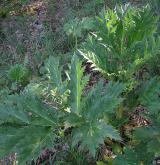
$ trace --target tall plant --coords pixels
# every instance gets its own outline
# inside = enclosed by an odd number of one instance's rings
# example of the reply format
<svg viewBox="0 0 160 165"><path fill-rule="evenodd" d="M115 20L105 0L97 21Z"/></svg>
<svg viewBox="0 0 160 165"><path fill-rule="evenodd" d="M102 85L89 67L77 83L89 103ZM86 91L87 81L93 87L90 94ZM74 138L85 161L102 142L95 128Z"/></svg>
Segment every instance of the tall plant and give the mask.
<svg viewBox="0 0 160 165"><path fill-rule="evenodd" d="M96 85L86 96L83 94L89 78L83 76L84 69L82 67L82 62L74 55L71 65L71 69L70 80L68 85L68 89L70 92L68 99L68 106L59 106L62 108L56 107L50 107L40 99L34 91L29 88L24 90L20 95L14 95L9 97L5 102L0 105L0 114L1 112L0 121L0 156L2 157L11 152L16 152L18 155L18 163L23 165L28 160L36 159L45 147L52 147L54 144L54 138L58 136L60 130L64 127L64 131L68 128L72 129L72 142L73 146L80 144L80 149L88 151L95 157L97 147L104 142L105 138L108 138L120 141L121 138L117 130L111 125L107 119L107 115L114 113L115 110L123 100L120 96L124 88L124 85L119 83L111 83L105 86L102 81ZM52 57L47 64L47 66L51 72L49 73L53 82L53 89L59 89L61 85L63 86L61 74L59 68L57 59ZM56 65L50 65L52 61Z"/></svg>
<svg viewBox="0 0 160 165"><path fill-rule="evenodd" d="M92 68L99 71L110 80L121 81L127 84L127 90L123 93L125 100L118 109L117 114L117 120L112 122L114 125L121 126L122 134L128 138L126 145L122 146L123 152L118 154L112 163L116 165L120 165L124 164L129 165L149 165L153 163L155 157L159 157L159 116L160 112L159 105L160 100L159 95L160 94L159 87L159 68L158 61L160 53L160 39L157 30L158 17L154 15L149 6L146 6L141 8L133 7L125 5L126 6L116 6L114 10L110 10L103 12L101 16L98 18L97 27L97 31L91 34L79 50L80 53L88 63L91 63ZM130 126L132 131L127 134L125 128L126 118L129 124L131 124L129 120L131 111L135 110L140 104L146 111L145 113L139 114L142 119L145 119L149 122L140 127L134 126Z"/></svg>
<svg viewBox="0 0 160 165"><path fill-rule="evenodd" d="M150 51L147 50L150 38L156 32L157 24L157 19L151 11L149 6L144 7L141 9L135 7L131 7L128 5L124 6L118 6L113 10L110 9L106 11L102 12L101 16L98 18L97 27L97 31L89 36L87 40L79 51L82 56L90 63L91 63L94 68L100 71L110 78L117 78L123 80L123 81L133 77L139 67L140 67L147 61L150 56ZM156 44L157 46L160 40L155 39Z"/></svg>

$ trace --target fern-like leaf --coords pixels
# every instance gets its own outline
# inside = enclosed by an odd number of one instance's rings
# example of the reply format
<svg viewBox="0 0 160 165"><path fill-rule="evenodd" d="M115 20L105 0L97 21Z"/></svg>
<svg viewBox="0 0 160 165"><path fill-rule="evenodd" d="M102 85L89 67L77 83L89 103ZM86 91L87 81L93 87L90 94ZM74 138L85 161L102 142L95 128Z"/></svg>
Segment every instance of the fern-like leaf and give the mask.
<svg viewBox="0 0 160 165"><path fill-rule="evenodd" d="M86 98L83 99L83 108L82 106L83 111L82 112L85 117L89 120L94 120L102 117L103 116L108 113L113 113L115 112L114 109L115 108L121 103L123 99L120 97L119 96L122 92L124 88L124 85L119 83L114 83L110 82L107 86L104 86L103 82L100 81L91 91Z"/></svg>
<svg viewBox="0 0 160 165"><path fill-rule="evenodd" d="M86 123L85 123L78 128L75 128L73 131L73 143L72 141L73 146L74 146L80 142L81 142L80 148L85 150L88 149L90 153L94 156L95 156L96 152L96 150L99 146L99 144L103 144L106 137L108 137L112 139L119 140L121 139L116 129L111 126L99 121L94 121L96 122Z"/></svg>
<svg viewBox="0 0 160 165"><path fill-rule="evenodd" d="M25 164L27 160L29 160L36 159L42 151L43 149L43 147L45 147L49 144L53 145L52 141L54 136L53 137L52 131L52 127L34 126L30 125L24 126L26 125L22 126L17 125L13 126L8 124L9 125L1 125L0 128L0 157L6 156L6 154L8 154L12 152L16 152L18 155L18 164L23 165Z"/></svg>
<svg viewBox="0 0 160 165"><path fill-rule="evenodd" d="M84 88L88 81L88 77L83 77L84 68L83 70L82 65L82 63L78 58L77 56L74 56L72 60L71 67L71 74L70 87L71 95L70 99L71 103L71 111L76 113L79 114L80 112L81 104L80 106L81 102L81 99Z"/></svg>
<svg viewBox="0 0 160 165"><path fill-rule="evenodd" d="M143 54L138 51L137 47L142 47L142 45L148 44L149 46L150 41L146 41L146 38L152 38L156 30L157 26L157 19L151 11L149 6L144 7L140 9L135 7L126 7L120 6L113 10L108 10L99 17L97 23L97 31L93 35L88 37L88 38L82 47L79 51L82 56L96 69L110 77L120 77L123 81L123 77L127 75L127 79L131 78L138 68L148 60L148 54L151 58L155 53L155 51L151 53L151 51L147 49ZM153 42L153 44L151 49L155 47ZM159 47L157 50L159 51Z"/></svg>
<svg viewBox="0 0 160 165"><path fill-rule="evenodd" d="M89 151L94 157L99 144L103 143L106 137L117 140L121 139L116 129L111 126L105 119L106 116L111 113L114 113L114 111L123 100L120 96L124 88L124 85L117 83L109 83L106 87L102 81L101 81L95 86L93 88L88 94L85 98L82 94L85 86L87 82L88 78L83 78L83 68L81 68L81 63L75 55L72 60L70 85L71 95L70 103L71 105L71 111L67 115L65 122L66 127L73 127L73 133L72 131L73 141L73 147L77 144L81 143L80 148L85 150L89 150Z"/></svg>
<svg viewBox="0 0 160 165"><path fill-rule="evenodd" d="M12 152L16 152L18 155L18 160L20 165L26 164L24 163L28 160L36 159L42 151L44 147L53 145L53 141L55 136L53 132L57 125L56 111L52 109L47 108L41 101L32 94L26 92L19 96L15 96L9 101L7 105L3 104L0 107L0 113L2 114L0 118L0 156L2 157Z"/></svg>

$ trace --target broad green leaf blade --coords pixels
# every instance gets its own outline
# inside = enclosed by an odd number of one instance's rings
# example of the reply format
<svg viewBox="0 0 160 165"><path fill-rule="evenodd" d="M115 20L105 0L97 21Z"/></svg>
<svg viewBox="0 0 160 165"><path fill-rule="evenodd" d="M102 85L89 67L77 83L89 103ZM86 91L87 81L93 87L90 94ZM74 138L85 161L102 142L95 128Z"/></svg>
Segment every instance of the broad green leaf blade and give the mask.
<svg viewBox="0 0 160 165"><path fill-rule="evenodd" d="M73 138L72 145L74 146L80 143L80 145L81 149L88 150L94 157L96 153L96 149L100 146L99 145L104 143L104 139L107 137L111 138L112 139L119 140L121 139L117 131L112 126L108 125L107 125L103 122L96 122L92 123L85 123L78 128L74 128L73 131Z"/></svg>
<svg viewBox="0 0 160 165"><path fill-rule="evenodd" d="M42 151L44 147L51 147L53 143L55 135L53 133L58 125L58 117L57 112L53 109L48 108L47 106L42 103L42 101L32 94L25 92L19 95L12 96L9 101L7 106L2 104L0 107L0 112L2 113L2 117L0 117L0 156L2 157L12 152L18 153L18 160L20 165L24 165L27 160L36 159Z"/></svg>
<svg viewBox="0 0 160 165"><path fill-rule="evenodd" d="M19 164L22 165L20 164L24 165L27 160L36 159L42 151L44 149L42 148L48 145L48 144L52 144L54 137L52 133L52 127L48 127L28 126L16 126L18 127L2 125L0 127L0 150L1 152L0 157L6 156L6 154L8 154L12 152L16 152L18 155Z"/></svg>
<svg viewBox="0 0 160 165"><path fill-rule="evenodd" d="M72 60L71 67L71 73L70 78L71 76L70 84L70 88L71 94L70 98L71 106L71 111L75 113L79 114L81 109L81 98L84 88L88 81L88 78L83 78L83 74L84 70L82 67L82 62L80 62L80 61L76 55L74 55Z"/></svg>
<svg viewBox="0 0 160 165"><path fill-rule="evenodd" d="M66 128L73 127L78 127L76 126L80 127L79 126L83 125L84 121L85 123L84 119L85 118L83 118L78 115L74 113L69 113L67 117L66 116L65 125Z"/></svg>
<svg viewBox="0 0 160 165"><path fill-rule="evenodd" d="M1 112L0 119L0 123L13 122L20 122L28 124L30 123L28 116L24 111L22 108L23 107L16 106L16 107L9 105L0 105L0 114Z"/></svg>
<svg viewBox="0 0 160 165"><path fill-rule="evenodd" d="M58 118L54 117L56 116L58 112L54 109L52 109L43 104L41 100L36 96L34 96L34 94L27 92L25 92L19 95L15 95L12 97L8 97L8 98L5 104L1 104L0 107L1 116L0 117L0 123L5 123L9 122L9 123L28 124L36 125L51 126L56 125Z"/></svg>
<svg viewBox="0 0 160 165"><path fill-rule="evenodd" d="M107 67L108 63L107 65L106 61L107 63L106 58L107 51L104 45L99 43L97 40L90 36L89 37L86 44L85 42L83 46L84 48L78 50L81 56L83 56L84 59L88 61L86 62L93 64L91 65L94 70L97 70L103 73L106 73L108 71Z"/></svg>
<svg viewBox="0 0 160 165"><path fill-rule="evenodd" d="M124 89L125 86L123 84L117 83L112 83L112 82L105 86L104 86L103 82L100 82L95 86L93 88L86 98L83 99L83 108L82 106L83 112L84 117L90 120L94 120L99 118L103 118L107 113L112 113L116 112L113 110L118 107L118 106L123 100L120 95Z"/></svg>
<svg viewBox="0 0 160 165"><path fill-rule="evenodd" d="M20 96L23 97L18 101L21 101L21 103L26 112L30 113L31 118L36 120L38 118L40 120L39 125L41 125L41 123L45 123L46 125L51 126L56 125L56 121L54 115L55 117L56 112L54 112L54 110L50 111L50 109L45 106L40 99L39 99L35 96L30 93L26 93ZM34 122L34 120L31 121ZM38 123L38 120L37 121Z"/></svg>
<svg viewBox="0 0 160 165"><path fill-rule="evenodd" d="M113 165L131 165L126 161L128 160L126 160L122 157L118 157L114 159L116 160L113 161Z"/></svg>

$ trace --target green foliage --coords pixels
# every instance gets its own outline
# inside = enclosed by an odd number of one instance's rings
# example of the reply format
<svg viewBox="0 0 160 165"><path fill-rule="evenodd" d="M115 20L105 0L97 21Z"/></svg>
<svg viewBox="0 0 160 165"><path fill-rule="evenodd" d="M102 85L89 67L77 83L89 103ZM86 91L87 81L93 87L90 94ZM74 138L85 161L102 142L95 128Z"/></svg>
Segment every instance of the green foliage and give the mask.
<svg viewBox="0 0 160 165"><path fill-rule="evenodd" d="M85 77L82 79L83 74L84 70L85 69L81 69L82 65L81 67L82 63L78 60L77 56L74 56L73 61L72 59L71 70L71 79L70 83L71 99L71 111L77 114L81 113L80 112L80 107L81 97L85 86L86 86L88 79L89 78Z"/></svg>
<svg viewBox="0 0 160 165"><path fill-rule="evenodd" d="M55 58L51 56L50 56L45 65L46 69L47 69L49 78L51 82L52 82L54 87L57 87L61 85L62 83L62 78L61 76L62 68L59 67L59 58Z"/></svg>
<svg viewBox="0 0 160 165"><path fill-rule="evenodd" d="M59 153L58 158L57 156L57 161L55 161L55 164L59 164L58 165L60 164L69 165L76 165L74 164L79 165L88 165L89 162L88 162L86 153L84 152L82 152L75 149L77 148L74 148L70 147L67 152L67 154L65 150L64 153ZM60 160L62 157L63 154L65 157L63 161L60 161Z"/></svg>
<svg viewBox="0 0 160 165"><path fill-rule="evenodd" d="M61 95L63 95L66 91L67 89L68 79L67 79L63 81L63 77L62 72L63 67L61 65L60 67L59 58L57 57L50 56L45 62L44 73L44 75L45 73L48 79L48 86L50 86L50 89L57 92L55 93L60 96ZM46 73L45 71L46 69Z"/></svg>
<svg viewBox="0 0 160 165"><path fill-rule="evenodd" d="M76 165L94 164L97 160L97 164L122 165L151 165L160 154L160 81L159 77L160 69L158 62L160 59L160 38L157 29L159 8L158 10L159 1L155 0L151 9L149 6L139 8L133 5L129 5L117 6L123 0L113 0L108 3L104 0L78 0L65 3L74 3L72 9L74 12L62 29L58 27L59 33L64 32L60 46L56 36L53 41L50 29L37 39L35 44L32 45L30 52L35 55L33 60L39 72L40 77L34 77L27 86L19 91L16 87L23 87L29 82L30 78L29 70L24 65L18 64L11 67L8 73L9 82L4 79L5 73L4 71L0 83L3 90L0 90L0 158L12 153L17 153L18 164L23 165L30 162L31 160L36 161L46 147L54 150L54 155L50 155L51 164L72 164ZM78 57L75 52L68 52L73 48L77 49L79 44L84 41L89 31L90 33L87 39L79 49L79 53L90 63L92 68L101 72L103 76L108 78L109 82L105 84L103 80L96 79L96 84L92 86L92 77L88 76L82 62ZM131 122L136 122L132 113L139 105L144 108L144 112L137 112L140 117L146 122L141 126ZM15 50L16 55L25 54L25 45L19 40ZM62 63L59 57L52 56L59 46L66 53L63 57ZM99 16L95 19L95 15L103 8L106 3L108 7L116 4L115 9L102 10ZM69 59L68 54L74 54L70 64L63 59L65 58ZM63 45L62 41L67 35L69 43ZM3 53L4 58L10 58L10 54ZM28 64L28 57L26 56L24 64ZM27 30L28 26L22 26ZM7 59L1 63L7 63ZM19 63L24 59L18 59ZM88 86L92 88L88 92ZM13 84L9 84L11 80Z"/></svg>
<svg viewBox="0 0 160 165"><path fill-rule="evenodd" d="M13 81L18 83L22 84L26 83L29 79L29 74L30 76L29 71L25 66L24 66L20 64L18 64L11 66L11 67L8 72L8 78Z"/></svg>
<svg viewBox="0 0 160 165"><path fill-rule="evenodd" d="M136 151L131 148L125 148L124 153L124 154L125 155L121 156L116 157L116 158L113 163L113 165L124 165L122 164L127 165L143 165L143 164L147 165L151 165L152 163L153 155L151 154L147 154L146 156L145 149L146 148L139 148L139 153L138 150ZM137 146L140 147L144 147L142 144L141 146ZM143 152L144 150L144 154Z"/></svg>
<svg viewBox="0 0 160 165"><path fill-rule="evenodd" d="M78 58L74 56L71 63L71 74L69 84L70 96L68 100L68 110L67 112L65 106L55 107L50 108L41 101L41 99L36 96L37 87L29 86L19 95L12 95L7 98L5 102L0 105L0 131L1 157L11 152L18 152L19 164L24 164L27 160L36 159L41 152L43 148L47 146L52 147L54 139L56 135L56 130L60 129L63 125L63 120L65 124L65 129L72 128L72 145L74 146L81 142L80 149L88 150L94 157L99 144L102 144L107 137L119 141L121 140L119 133L112 125L110 125L106 118L107 114L114 113L114 111L123 100L120 96L124 88L124 85L117 83L111 83L106 86L101 82L96 85L86 97L83 94L86 85L88 81L88 77L83 76L84 69L82 68L82 64ZM50 57L46 65L48 67L50 76L52 81L52 86L54 89L59 88L61 84L63 85L61 71L58 60L57 58ZM4 134L4 130L8 131ZM56 111L58 107L60 110Z"/></svg>
<svg viewBox="0 0 160 165"><path fill-rule="evenodd" d="M148 58L148 54L151 54L145 46L149 45L151 43L146 39L151 37L155 33L157 25L157 19L151 11L149 5L141 9L135 7L131 7L126 5L124 6L118 6L113 10L107 10L107 12L102 12L102 16L98 18L97 31L91 36L87 40L79 51L82 56L90 63L92 63L95 68L109 76L114 77L118 77L121 79L127 79L132 77L139 67L141 67ZM141 53L139 52L139 48L144 45L145 52ZM156 45L158 45L159 41L155 39Z"/></svg>
<svg viewBox="0 0 160 165"><path fill-rule="evenodd" d="M151 124L141 127L135 128L130 145L128 145L124 151L123 155L118 155L114 161L113 162L114 165L123 164L123 163L127 165L135 165L139 164L140 165L142 164L149 165L153 164L154 158L155 158L160 155L160 119L160 110L159 106L160 100L159 96L160 92L160 87L159 78L155 77L150 80L149 80L141 86L141 88L139 92L139 101L141 105L146 108L148 112L144 113L143 117L145 117L150 123Z"/></svg>
<svg viewBox="0 0 160 165"><path fill-rule="evenodd" d="M99 146L99 144L103 144L104 143L104 139L108 137L108 138L116 140L120 140L121 139L118 133L115 129L115 128L110 125L105 124L105 122L101 122L97 121L99 122L85 122L78 127L80 128L75 128L73 131L73 146L77 145L80 141L82 141L80 145L81 145L80 148L82 150L89 150L90 154L91 153L94 157L96 153L96 150Z"/></svg>
<svg viewBox="0 0 160 165"><path fill-rule="evenodd" d="M152 125L146 126L148 127L137 128L135 132L135 137L141 141L146 143L147 152L150 153L154 154L155 156L160 155L160 104L160 96L159 98L160 90L160 79L158 78L153 78L145 84L144 83L144 88L142 89L142 93L140 96L140 100L142 105L143 105L147 108L148 112L148 114L146 114L146 117L150 120L151 124Z"/></svg>
<svg viewBox="0 0 160 165"><path fill-rule="evenodd" d="M141 8L132 7L125 5L127 6L118 6L113 10L108 10L101 15L98 19L97 31L91 34L78 52L90 63L92 68L99 71L105 75L110 79L124 81L122 82L127 82L127 87L130 92L125 91L124 95L126 98L125 103L118 111L121 117L121 121L112 121L112 124L118 125L117 122L125 123L127 112L123 111L130 108L126 107L131 104L130 100L134 100L134 109L139 104L146 108L148 112L143 114L146 119L152 124L150 125L138 128L135 127L134 136L130 135L129 145L125 147L124 153L117 156L113 163L118 165L125 164L131 165L144 164L150 165L156 156L159 156L159 126L160 112L159 97L160 91L159 82L159 78L150 78L159 74L159 66L156 61L158 61L160 52L159 41L159 37L156 31L158 18L154 16L149 6ZM77 138L84 135L79 133ZM88 140L84 145L90 144ZM85 129L78 131L82 133ZM96 92L96 96L98 96L98 92ZM111 116L109 116L110 120L112 120ZM91 108L89 112L92 112ZM145 67L146 71L143 70Z"/></svg>
<svg viewBox="0 0 160 165"><path fill-rule="evenodd" d="M160 79L156 77L155 77L151 79L144 84L142 89L141 90L142 92L140 94L140 100L141 104L145 106L149 111L150 115L157 115L157 117L158 117L160 110L160 101L159 103L160 99L159 97L160 91Z"/></svg>
<svg viewBox="0 0 160 165"><path fill-rule="evenodd" d="M31 93L24 92L26 93L21 94L18 96L13 96L7 99L6 103L0 105L0 114L1 112L0 121L0 152L0 156L2 157L12 152L16 152L18 154L18 158L19 164L25 164L26 161L37 158L42 151L43 147L50 146L52 145L55 136L53 132L57 126L57 118L55 117L56 111L49 108L45 105L37 98Z"/></svg>
<svg viewBox="0 0 160 165"><path fill-rule="evenodd" d="M73 146L74 146L81 142L80 148L88 150L94 157L96 153L96 148L98 148L99 144L103 144L105 138L108 137L112 139L119 140L121 139L118 133L106 120L106 116L110 113L114 113L115 108L117 108L121 101L120 95L125 87L121 84L117 83L113 84L111 83L105 87L102 82L98 83L97 86L93 87L93 90L90 91L86 97L82 97L82 91L83 91L88 79L87 77L82 78L83 74L83 69L81 69L81 63L76 56L73 59L71 67L71 81L70 85L71 97L70 101L71 103L71 107L70 112L65 123L66 127L75 127L72 132L73 136Z"/></svg>

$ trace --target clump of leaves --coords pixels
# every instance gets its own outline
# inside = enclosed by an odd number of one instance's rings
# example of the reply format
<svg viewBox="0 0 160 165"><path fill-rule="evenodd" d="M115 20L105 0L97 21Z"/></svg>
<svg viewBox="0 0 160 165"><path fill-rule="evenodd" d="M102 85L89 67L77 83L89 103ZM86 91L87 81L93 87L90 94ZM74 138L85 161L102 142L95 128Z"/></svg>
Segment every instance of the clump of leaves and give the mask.
<svg viewBox="0 0 160 165"><path fill-rule="evenodd" d="M148 112L143 116L151 123L147 125L142 127L135 128L133 134L131 141L124 149L124 151L123 156L119 154L113 162L114 165L124 164L129 165L135 164L135 165L139 164L140 165L148 165L153 164L155 158L156 159L160 154L160 119L160 107L159 109L160 99L159 95L160 93L160 87L159 83L160 81L158 77L155 77L143 84L140 91L139 92L139 102L146 108Z"/></svg>
<svg viewBox="0 0 160 165"><path fill-rule="evenodd" d="M20 164L24 164L28 160L36 159L41 152L44 146L52 146L52 143L55 136L51 134L53 134L53 128L55 128L57 124L57 119L53 117L55 116L55 111L51 110L43 105L40 100L39 100L35 97L26 93L23 94L19 96L13 96L12 100L8 102L7 101L7 105L3 104L0 105L0 110L1 114L0 121L0 152L0 157L2 157L9 153L14 152L18 153L18 163Z"/></svg>
<svg viewBox="0 0 160 165"><path fill-rule="evenodd" d="M98 19L97 27L97 31L91 36L89 36L87 40L79 51L82 56L90 63L91 63L94 68L100 71L109 77L117 77L122 80L131 78L150 56L151 57L152 55L145 46L149 45L147 38L152 37L156 30L157 26L157 19L151 11L149 6L144 7L140 9L135 7L131 7L127 5L123 6L117 6L114 11L110 9L102 13L102 14ZM142 44L145 51L142 53L138 50L142 47ZM160 42L155 38L156 46Z"/></svg>
<svg viewBox="0 0 160 165"><path fill-rule="evenodd" d="M11 152L15 152L18 154L19 164L24 164L27 160L36 159L44 147L52 147L54 143L54 139L60 132L61 128L64 128L64 131L69 128L71 129L72 142L72 146L76 146L80 144L79 150L87 151L95 157L97 147L104 142L105 138L108 138L120 141L121 138L117 130L108 122L107 117L108 114L114 113L115 110L123 100L120 96L124 88L124 85L119 83L111 83L105 86L103 82L99 82L87 96L82 95L89 78L83 76L84 69L82 67L82 63L75 55L72 60L70 79L66 87L70 92L67 107L65 106L56 107L52 106L50 107L45 104L41 99L37 97L33 90L26 88L21 94L8 97L5 102L0 105L0 145L1 157ZM53 86L54 89L58 88L62 85L63 87L62 79L58 64L52 65L47 62L48 68L52 67L50 74L52 76ZM58 62L57 59L52 57L48 62ZM62 103L63 105L63 98Z"/></svg>
<svg viewBox="0 0 160 165"><path fill-rule="evenodd" d="M70 89L71 93L70 98L71 105L70 112L65 123L66 127L73 127L73 146L78 145L79 142L81 142L80 148L88 150L95 157L97 147L98 149L99 144L103 144L104 139L107 137L117 140L121 140L120 136L113 126L108 123L106 117L107 119L107 114L114 113L114 109L118 107L122 100L120 95L125 87L121 84L117 83L113 84L111 83L106 86L104 86L102 82L99 82L89 93L86 97L82 98L83 91L88 79L87 77L83 77L83 70L81 67L81 63L76 57L72 62L71 78Z"/></svg>
<svg viewBox="0 0 160 165"><path fill-rule="evenodd" d="M133 164L152 164L154 158L159 157L159 115L160 111L159 106L159 78L150 78L154 75L157 76L159 72L159 64L155 65L155 61L159 59L160 48L159 46L160 40L158 35L156 35L157 23L158 18L154 15L149 6L141 7L143 8L131 7L127 5L123 6L118 6L113 10L109 10L103 13L99 19L98 17L97 31L90 35L79 51L82 56L90 63L95 70L98 70L109 78L115 81L119 80L125 82L131 86L129 94L125 91L126 98L125 103L117 112L119 112L122 124L124 122L128 113L126 109L128 110L132 100L134 100L134 108L139 104L148 109L148 113L143 117L149 121L150 125L138 128L135 128L134 137L131 132L129 143L124 148L124 153L117 156L113 163L117 165L125 164L129 165ZM113 124L119 122L118 118L117 121L112 121ZM150 29L147 29L149 25ZM143 82L147 80L147 83ZM149 155L146 158L145 155Z"/></svg>
<svg viewBox="0 0 160 165"><path fill-rule="evenodd" d="M11 67L8 72L8 78L12 81L20 84L24 84L29 80L30 76L29 70L24 66L21 64L17 64L12 66Z"/></svg>

